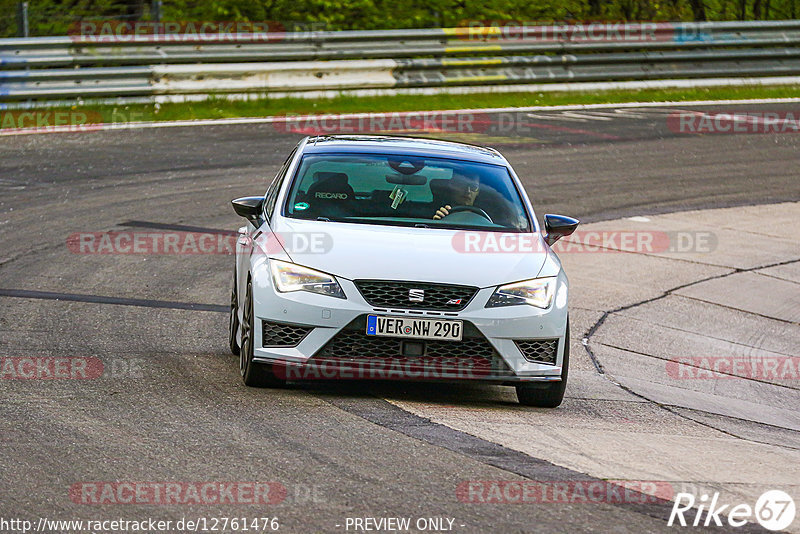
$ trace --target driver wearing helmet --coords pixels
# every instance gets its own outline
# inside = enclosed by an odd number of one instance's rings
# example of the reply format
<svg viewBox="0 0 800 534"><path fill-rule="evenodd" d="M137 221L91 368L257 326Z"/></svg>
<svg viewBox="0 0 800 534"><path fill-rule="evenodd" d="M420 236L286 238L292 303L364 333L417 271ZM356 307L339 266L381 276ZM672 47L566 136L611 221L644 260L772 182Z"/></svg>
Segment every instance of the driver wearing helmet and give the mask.
<svg viewBox="0 0 800 534"><path fill-rule="evenodd" d="M451 204L444 205L437 210L433 217L434 220L439 220L449 215L454 206L473 206L476 199L480 191L480 182L477 176L460 173L456 171L453 175L448 184L448 193L450 194Z"/></svg>

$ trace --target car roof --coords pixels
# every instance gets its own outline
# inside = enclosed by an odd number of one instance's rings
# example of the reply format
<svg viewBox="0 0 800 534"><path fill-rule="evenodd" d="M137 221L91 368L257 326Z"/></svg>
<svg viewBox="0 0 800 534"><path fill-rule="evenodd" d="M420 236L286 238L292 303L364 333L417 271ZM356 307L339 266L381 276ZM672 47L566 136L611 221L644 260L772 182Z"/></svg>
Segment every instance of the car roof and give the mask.
<svg viewBox="0 0 800 534"><path fill-rule="evenodd" d="M330 135L309 137L302 153L359 153L396 154L414 156L444 157L501 165L507 165L505 158L498 152L491 148L468 144L434 139L413 137L356 135Z"/></svg>

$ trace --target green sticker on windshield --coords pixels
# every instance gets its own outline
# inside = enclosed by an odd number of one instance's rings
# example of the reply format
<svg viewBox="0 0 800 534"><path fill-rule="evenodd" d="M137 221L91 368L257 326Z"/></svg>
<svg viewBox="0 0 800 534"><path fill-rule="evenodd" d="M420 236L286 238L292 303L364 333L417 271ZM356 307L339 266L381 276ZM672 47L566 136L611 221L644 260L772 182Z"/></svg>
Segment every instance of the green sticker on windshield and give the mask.
<svg viewBox="0 0 800 534"><path fill-rule="evenodd" d="M294 209L300 211L302 211L307 209L311 206L307 203L303 202L299 202L294 205Z"/></svg>
<svg viewBox="0 0 800 534"><path fill-rule="evenodd" d="M408 192L407 190L400 188L393 191L393 197L393 201L391 205L391 209L397 209L400 204L404 201L407 196Z"/></svg>

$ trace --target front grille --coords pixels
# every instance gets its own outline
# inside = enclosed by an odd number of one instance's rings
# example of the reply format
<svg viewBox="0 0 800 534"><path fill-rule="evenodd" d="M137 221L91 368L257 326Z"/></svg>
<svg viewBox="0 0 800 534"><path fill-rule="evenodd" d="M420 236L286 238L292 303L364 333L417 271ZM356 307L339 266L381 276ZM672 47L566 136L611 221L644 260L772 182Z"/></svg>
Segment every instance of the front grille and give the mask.
<svg viewBox="0 0 800 534"><path fill-rule="evenodd" d="M367 302L375 307L418 309L449 311L459 311L464 309L477 292L477 287L469 286L400 281L362 280L356 280L355 284ZM410 290L422 290L424 294L421 302L416 302L409 299Z"/></svg>
<svg viewBox="0 0 800 534"><path fill-rule="evenodd" d="M298 345L313 328L307 327L266 321L262 321L262 346L267 347L293 347Z"/></svg>
<svg viewBox="0 0 800 534"><path fill-rule="evenodd" d="M515 340L514 342L525 358L527 360L532 362L556 365L558 346L558 339L527 339L525 340Z"/></svg>
<svg viewBox="0 0 800 534"><path fill-rule="evenodd" d="M454 359L479 357L490 360L496 352L486 339L475 338L465 339L460 342L449 341L405 339L387 337L367 336L364 332L348 331L342 331L330 341L316 355L331 358L357 359L362 358L380 358L402 356L402 342L423 342L425 346L424 356L435 358L443 358Z"/></svg>
<svg viewBox="0 0 800 534"><path fill-rule="evenodd" d="M444 341L370 336L366 336L366 316L361 316L338 333L312 357L311 362L319 364L329 362L344 366L350 365L371 368L377 364L388 371L386 378L414 378L418 376L403 376L404 372L416 373L434 370L431 378L447 378L447 373L459 373L458 378L477 378L514 376L513 372L485 337L470 323L464 322L464 339L460 341ZM396 369L397 375L388 374L390 369Z"/></svg>

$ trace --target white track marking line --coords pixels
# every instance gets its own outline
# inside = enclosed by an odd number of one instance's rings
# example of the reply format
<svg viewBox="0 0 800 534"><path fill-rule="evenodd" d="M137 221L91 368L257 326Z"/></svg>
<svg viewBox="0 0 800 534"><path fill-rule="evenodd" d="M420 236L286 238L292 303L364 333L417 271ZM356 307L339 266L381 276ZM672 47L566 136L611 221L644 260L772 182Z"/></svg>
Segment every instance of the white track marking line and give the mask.
<svg viewBox="0 0 800 534"><path fill-rule="evenodd" d="M641 109L637 108L632 108L631 110L638 113L643 113L653 115L667 115L675 113L701 113L699 112L693 112L689 110L670 108Z"/></svg>
<svg viewBox="0 0 800 534"><path fill-rule="evenodd" d="M531 113L529 113L525 116L532 118L543 120L567 121L580 122L587 122L587 119L577 118L564 117L563 114L551 115L546 115Z"/></svg>
<svg viewBox="0 0 800 534"><path fill-rule="evenodd" d="M587 113L579 113L567 111L562 112L562 116L568 117L590 119L588 120L605 121L611 121L611 118L594 115Z"/></svg>
<svg viewBox="0 0 800 534"><path fill-rule="evenodd" d="M609 117L613 119L618 118L643 119L648 117L647 115L621 110L615 110L611 112L592 111L591 114L601 116Z"/></svg>

